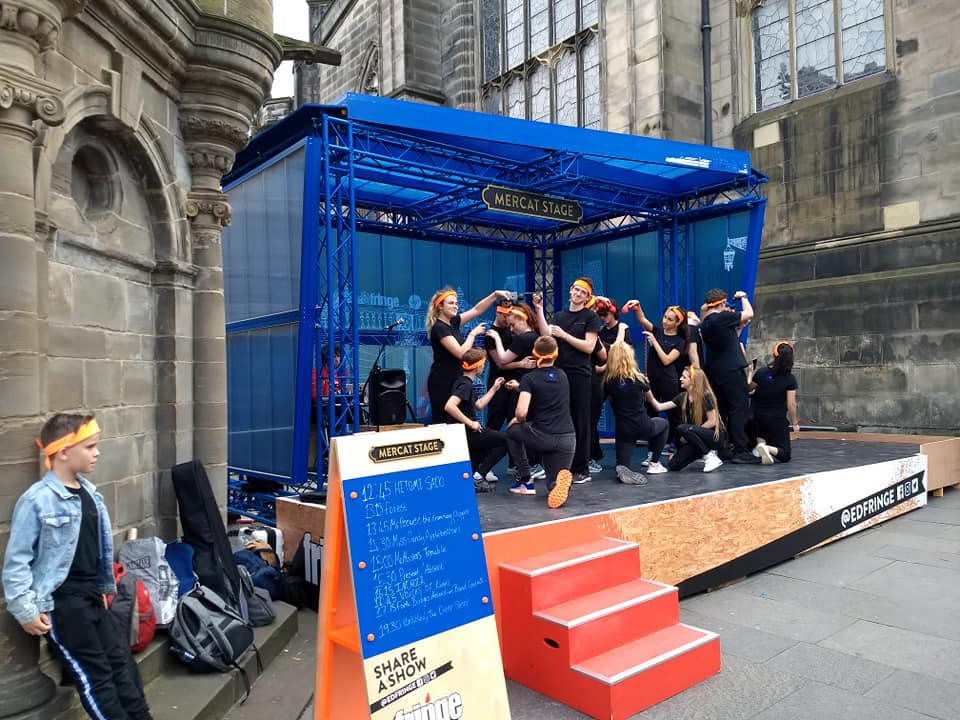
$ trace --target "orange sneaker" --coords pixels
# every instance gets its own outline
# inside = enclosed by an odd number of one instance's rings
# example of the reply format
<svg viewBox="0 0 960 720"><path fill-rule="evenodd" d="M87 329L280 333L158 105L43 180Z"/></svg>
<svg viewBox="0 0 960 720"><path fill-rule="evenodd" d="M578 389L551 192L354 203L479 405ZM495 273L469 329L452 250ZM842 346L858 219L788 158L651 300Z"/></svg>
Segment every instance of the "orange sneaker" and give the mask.
<svg viewBox="0 0 960 720"><path fill-rule="evenodd" d="M555 485L548 495L548 508L555 509L561 507L566 502L573 477L569 470L565 469L558 472Z"/></svg>

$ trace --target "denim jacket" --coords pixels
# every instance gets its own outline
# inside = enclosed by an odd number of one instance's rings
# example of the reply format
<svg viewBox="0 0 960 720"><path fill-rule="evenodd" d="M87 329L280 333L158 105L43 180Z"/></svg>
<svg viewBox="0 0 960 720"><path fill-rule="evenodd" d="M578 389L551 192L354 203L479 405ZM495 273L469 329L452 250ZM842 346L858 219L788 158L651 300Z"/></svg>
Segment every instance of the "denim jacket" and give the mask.
<svg viewBox="0 0 960 720"><path fill-rule="evenodd" d="M54 608L52 594L65 580L71 567L78 542L81 520L81 498L68 490L51 470L19 498L14 509L2 573L2 579L7 608L21 625ZM87 479L77 476L82 488L94 499L99 517L99 590L103 593L114 593L112 526L102 496Z"/></svg>

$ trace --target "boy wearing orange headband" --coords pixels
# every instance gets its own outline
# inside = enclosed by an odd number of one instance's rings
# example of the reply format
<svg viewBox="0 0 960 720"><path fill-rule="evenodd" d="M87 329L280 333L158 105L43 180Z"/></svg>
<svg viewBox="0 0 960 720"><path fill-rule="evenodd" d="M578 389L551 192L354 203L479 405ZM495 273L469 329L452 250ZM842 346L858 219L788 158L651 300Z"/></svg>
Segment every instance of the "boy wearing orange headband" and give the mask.
<svg viewBox="0 0 960 720"><path fill-rule="evenodd" d="M555 365L564 371L569 383L569 402L572 421L575 429L576 447L571 469L575 484L588 482L592 479L587 467L591 448L591 389L594 366L591 358L595 349L603 322L596 313L586 307L593 294L593 284L588 278L581 277L574 280L570 287L568 309L555 313L552 318L552 324L548 324L545 317L542 299L538 294L533 297L538 316L538 329L541 334L552 336L557 342L559 353ZM606 352L601 348L597 353L597 360L601 363L606 362Z"/></svg>
<svg viewBox="0 0 960 720"><path fill-rule="evenodd" d="M570 396L568 378L562 370L553 366L558 353L557 342L551 336L540 336L535 343L532 351L538 367L523 375L519 383L519 394L515 414L506 432L510 453L517 463L518 481L510 488L510 492L521 495L536 495L535 485L532 479L527 450L539 452L548 484L548 507L556 509L566 502L573 477L569 469L575 451L576 437L570 414Z"/></svg>
<svg viewBox="0 0 960 720"><path fill-rule="evenodd" d="M112 526L101 493L83 476L93 470L99 455L100 428L92 416L57 414L44 424L38 443L45 457L46 474L20 497L14 509L2 577L7 608L28 635L46 635L54 655L60 658L78 690L83 707L91 718L118 720L151 717L142 692L136 665L122 639L127 637L106 608L106 595L116 593L113 572Z"/></svg>
<svg viewBox="0 0 960 720"><path fill-rule="evenodd" d="M727 293L719 288L707 292L700 328L700 334L705 346L705 371L716 396L719 412L727 426L733 446L732 463L756 463L745 430L750 413L747 380L744 373L747 363L739 339L741 328L753 318L754 312L745 292L741 291L735 293L733 299L741 301L741 311L737 312L727 307Z"/></svg>
<svg viewBox="0 0 960 720"><path fill-rule="evenodd" d="M474 474L475 491L480 492L490 492L494 491L487 476L493 467L506 455L507 449L506 435L498 430L485 428L476 418L476 411L488 406L507 381L503 376L496 377L486 393L475 401L473 395L474 382L482 373L487 357L487 352L479 348L471 348L465 352L461 364L463 373L454 383L450 396L445 405L444 409L448 416L466 427L467 442Z"/></svg>

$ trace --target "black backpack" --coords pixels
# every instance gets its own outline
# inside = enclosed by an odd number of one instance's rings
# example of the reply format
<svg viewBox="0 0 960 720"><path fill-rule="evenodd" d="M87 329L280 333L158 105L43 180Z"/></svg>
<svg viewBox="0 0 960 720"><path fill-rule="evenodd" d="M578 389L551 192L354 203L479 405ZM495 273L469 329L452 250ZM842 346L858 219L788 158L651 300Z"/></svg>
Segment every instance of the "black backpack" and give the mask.
<svg viewBox="0 0 960 720"><path fill-rule="evenodd" d="M249 678L237 661L251 646L256 654L258 674L262 669L259 653L254 644L253 629L234 608L214 591L201 585L197 586L180 598L175 618L169 627L170 649L191 671L204 673L209 672L226 672L232 669L239 669L246 691L245 700L250 688Z"/></svg>

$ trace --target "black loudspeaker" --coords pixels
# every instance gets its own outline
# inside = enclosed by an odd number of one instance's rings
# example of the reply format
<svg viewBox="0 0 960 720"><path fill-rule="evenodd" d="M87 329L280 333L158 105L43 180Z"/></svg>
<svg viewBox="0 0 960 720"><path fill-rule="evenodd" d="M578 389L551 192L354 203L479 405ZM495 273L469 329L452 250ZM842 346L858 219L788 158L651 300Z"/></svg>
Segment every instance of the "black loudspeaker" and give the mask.
<svg viewBox="0 0 960 720"><path fill-rule="evenodd" d="M370 424L375 426L386 425L398 425L404 423L406 415L406 378L404 369L382 369L377 373L372 375L370 383L369 401L370 411Z"/></svg>

